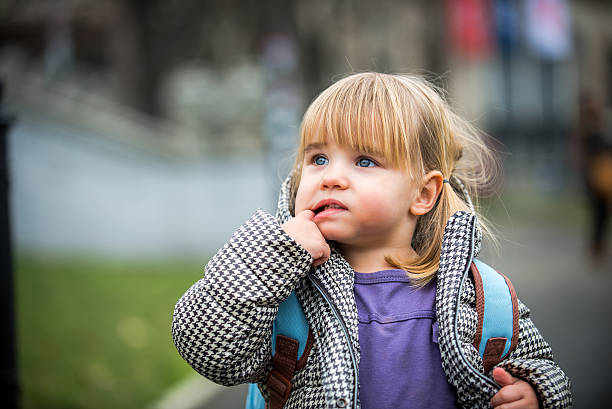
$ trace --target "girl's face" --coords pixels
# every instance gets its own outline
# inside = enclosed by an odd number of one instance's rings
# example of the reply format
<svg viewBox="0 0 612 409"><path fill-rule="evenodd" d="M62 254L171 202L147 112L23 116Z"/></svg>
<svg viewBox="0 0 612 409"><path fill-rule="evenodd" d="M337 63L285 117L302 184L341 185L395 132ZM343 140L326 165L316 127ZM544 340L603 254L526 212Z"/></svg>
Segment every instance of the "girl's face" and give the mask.
<svg viewBox="0 0 612 409"><path fill-rule="evenodd" d="M410 213L410 206L416 195L417 189L411 181L406 171L391 167L381 155L357 151L349 147L341 146L329 141L329 143L314 143L307 146L305 150L301 177L295 200L295 215L305 210L312 210L315 214L314 221L325 238L342 244L367 247L390 246L397 248L409 247L416 222L416 217Z"/></svg>

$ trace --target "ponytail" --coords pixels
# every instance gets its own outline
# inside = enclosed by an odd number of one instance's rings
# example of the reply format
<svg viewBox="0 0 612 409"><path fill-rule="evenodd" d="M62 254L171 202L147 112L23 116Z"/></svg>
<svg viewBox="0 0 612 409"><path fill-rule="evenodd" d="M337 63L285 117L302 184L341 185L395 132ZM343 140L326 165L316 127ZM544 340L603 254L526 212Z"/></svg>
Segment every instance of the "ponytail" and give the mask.
<svg viewBox="0 0 612 409"><path fill-rule="evenodd" d="M390 257L385 258L387 262L396 268L404 269L417 287L426 284L434 277L438 270L443 236L446 223L453 214L459 211L465 211L476 215L482 233L496 244L495 236L487 221L479 212L477 198L482 191L491 187L496 183L499 167L493 152L484 141L480 132L470 124L456 115L444 102L437 113L437 130L445 130L426 138L421 138L420 146L424 160L423 166L425 171L440 170L446 178L435 206L427 213L418 218L411 244L417 255L405 260L401 260Z"/></svg>
<svg viewBox="0 0 612 409"><path fill-rule="evenodd" d="M415 285L420 286L427 284L437 272L439 265L439 260L446 221L456 212L462 210L470 212L471 210L467 203L472 203L469 198L467 202L458 195L452 183L443 183L437 203L433 209L418 219L412 241L412 246L417 255L411 259L403 261L387 256L386 261L396 268L405 270ZM456 181L455 176L450 180Z"/></svg>

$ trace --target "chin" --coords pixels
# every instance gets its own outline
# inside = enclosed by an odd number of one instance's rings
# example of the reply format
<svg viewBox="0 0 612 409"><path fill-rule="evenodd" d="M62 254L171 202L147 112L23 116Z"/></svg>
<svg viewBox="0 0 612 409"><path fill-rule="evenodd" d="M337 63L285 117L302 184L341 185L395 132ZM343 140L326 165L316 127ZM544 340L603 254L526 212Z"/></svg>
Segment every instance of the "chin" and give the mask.
<svg viewBox="0 0 612 409"><path fill-rule="evenodd" d="M348 240L350 240L350 238L346 233L346 231L340 231L336 229L331 228L325 229L326 228L319 226L321 233L326 240L340 242L338 243L342 243Z"/></svg>

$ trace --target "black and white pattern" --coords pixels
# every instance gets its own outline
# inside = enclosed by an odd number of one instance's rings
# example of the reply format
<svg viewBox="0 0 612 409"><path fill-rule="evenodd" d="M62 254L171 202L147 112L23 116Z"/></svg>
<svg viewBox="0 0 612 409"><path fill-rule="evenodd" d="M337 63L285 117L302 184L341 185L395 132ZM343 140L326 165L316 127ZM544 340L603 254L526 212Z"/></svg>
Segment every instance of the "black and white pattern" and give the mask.
<svg viewBox="0 0 612 409"><path fill-rule="evenodd" d="M207 265L204 277L192 286L176 304L172 329L174 342L181 356L199 373L215 382L225 385L258 382L263 393L267 397L265 382L270 370L271 352L271 327L280 303L295 289L316 339L306 366L295 374L292 393L285 408L320 408L359 407L358 402L354 402L355 368L359 363L358 321L353 289L353 270L339 252L332 248L330 259L319 267L311 269L312 257L285 233L279 225L291 218L290 199L290 181L289 177L282 187L276 219L260 209L240 228ZM460 406L468 408L486 408L490 399L499 388L483 370L482 360L472 343L476 332L475 291L467 270L480 245L480 235L475 217L471 213L459 212L448 221L444 235L437 286L436 305L440 330L439 341L444 371L457 390ZM499 365L514 375L527 380L535 387L544 408L566 408L571 406L569 380L552 359L551 351L529 318L529 310L520 303L520 338L517 348ZM337 319L320 291L315 288L314 281L319 283L341 317Z"/></svg>

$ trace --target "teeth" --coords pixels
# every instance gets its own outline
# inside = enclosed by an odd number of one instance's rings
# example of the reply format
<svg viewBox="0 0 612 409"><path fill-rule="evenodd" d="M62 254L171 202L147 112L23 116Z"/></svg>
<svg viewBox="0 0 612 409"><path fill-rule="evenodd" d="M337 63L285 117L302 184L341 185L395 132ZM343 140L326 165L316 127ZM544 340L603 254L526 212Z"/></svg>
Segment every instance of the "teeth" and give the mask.
<svg viewBox="0 0 612 409"><path fill-rule="evenodd" d="M319 213L324 211L328 209L346 209L340 205L336 204L327 204L329 205L324 205L319 208L315 210L315 213Z"/></svg>

